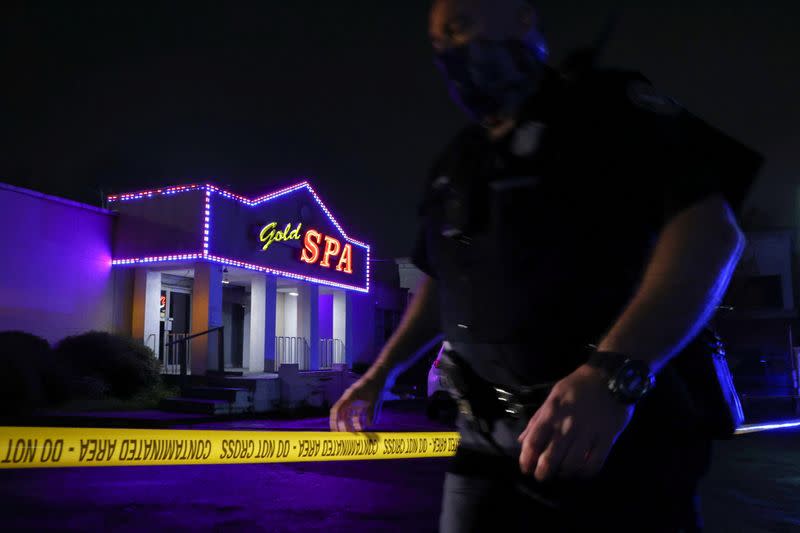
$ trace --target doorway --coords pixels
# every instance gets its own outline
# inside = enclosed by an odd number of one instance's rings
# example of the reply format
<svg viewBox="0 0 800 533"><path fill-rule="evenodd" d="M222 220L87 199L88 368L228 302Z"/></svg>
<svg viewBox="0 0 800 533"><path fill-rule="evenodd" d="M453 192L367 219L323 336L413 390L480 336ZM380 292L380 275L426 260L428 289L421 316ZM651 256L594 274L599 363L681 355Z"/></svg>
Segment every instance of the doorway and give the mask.
<svg viewBox="0 0 800 533"><path fill-rule="evenodd" d="M191 289L184 287L166 286L162 284L160 303L159 344L158 358L162 365L163 372L170 374L179 374L182 350L188 350L188 346L184 346L185 343L175 344L174 341L189 335L191 327ZM191 354L186 353L187 362Z"/></svg>
<svg viewBox="0 0 800 533"><path fill-rule="evenodd" d="M224 340L224 353L225 369L244 370L244 345L250 340L245 338L245 324L250 295L245 286L228 283L223 287L222 305Z"/></svg>

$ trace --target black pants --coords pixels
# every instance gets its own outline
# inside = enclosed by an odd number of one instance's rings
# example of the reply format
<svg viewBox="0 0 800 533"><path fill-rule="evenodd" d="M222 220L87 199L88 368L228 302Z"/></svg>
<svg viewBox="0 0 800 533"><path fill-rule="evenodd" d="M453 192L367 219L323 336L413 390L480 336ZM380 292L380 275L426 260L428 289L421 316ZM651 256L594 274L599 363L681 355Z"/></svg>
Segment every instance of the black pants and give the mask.
<svg viewBox="0 0 800 533"><path fill-rule="evenodd" d="M458 423L463 441L445 481L440 526L441 533L491 531L581 532L585 531L636 532L695 532L703 530L696 493L697 483L709 467L710 441L685 431L678 425L651 423L645 425L635 417L617 441L601 473L591 480L559 480L543 484L519 473L517 436L525 426L525 421L504 420L495 424L490 435L491 441L461 418Z"/></svg>

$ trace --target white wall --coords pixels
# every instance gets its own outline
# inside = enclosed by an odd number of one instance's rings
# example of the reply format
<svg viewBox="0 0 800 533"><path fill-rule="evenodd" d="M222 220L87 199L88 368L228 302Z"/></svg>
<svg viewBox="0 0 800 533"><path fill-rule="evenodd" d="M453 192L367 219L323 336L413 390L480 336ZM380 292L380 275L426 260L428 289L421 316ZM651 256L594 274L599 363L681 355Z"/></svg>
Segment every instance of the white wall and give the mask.
<svg viewBox="0 0 800 533"><path fill-rule="evenodd" d="M346 339L346 323L347 319L346 312L346 292L342 290L333 290L333 338L341 340L344 343Z"/></svg>
<svg viewBox="0 0 800 533"><path fill-rule="evenodd" d="M244 317L243 336L244 340L243 347L243 369L249 369L250 359L250 346L252 341L251 336L251 304L246 304L244 310Z"/></svg>
<svg viewBox="0 0 800 533"><path fill-rule="evenodd" d="M132 336L158 353L159 334L160 324L159 302L161 293L161 272L151 272L146 268L136 268L134 275L134 287L132 321Z"/></svg>
<svg viewBox="0 0 800 533"><path fill-rule="evenodd" d="M263 372L264 368L265 352L265 337L267 333L266 323L267 305L271 300L268 296L267 292L269 288L266 277L261 274L252 278L251 285L250 320L251 320L249 342L250 347L248 351L249 359L248 367L250 372ZM272 334L272 329L270 328L269 334Z"/></svg>
<svg viewBox="0 0 800 533"><path fill-rule="evenodd" d="M298 297L289 295L287 292L284 296L284 319L283 326L284 336L289 337L298 337Z"/></svg>
<svg viewBox="0 0 800 533"><path fill-rule="evenodd" d="M285 301L286 297L285 293L279 292L276 296L276 336L285 336Z"/></svg>
<svg viewBox="0 0 800 533"><path fill-rule="evenodd" d="M111 264L111 236L113 215L104 210L22 189L0 184L0 248L3 257L0 263L0 330L22 330L41 336L53 343L67 336L93 330L130 332L130 324L114 323L121 314L114 312L115 296L129 305L128 294L114 295Z"/></svg>

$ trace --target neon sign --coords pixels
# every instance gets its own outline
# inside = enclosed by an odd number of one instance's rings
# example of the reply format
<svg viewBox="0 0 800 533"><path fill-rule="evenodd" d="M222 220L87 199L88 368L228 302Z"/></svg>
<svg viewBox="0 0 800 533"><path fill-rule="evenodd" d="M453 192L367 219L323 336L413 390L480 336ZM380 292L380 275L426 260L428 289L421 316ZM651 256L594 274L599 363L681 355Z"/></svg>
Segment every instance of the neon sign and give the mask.
<svg viewBox="0 0 800 533"><path fill-rule="evenodd" d="M300 240L300 236L299 232L302 226L302 223L298 223L296 228L292 229L291 223L287 224L283 231L276 230L277 222L271 222L262 228L259 235L259 240L264 243L262 250L266 251L273 242L279 242L293 240Z"/></svg>
<svg viewBox="0 0 800 533"><path fill-rule="evenodd" d="M310 228L305 234L304 243L304 247L301 253L301 261L310 264L314 264L318 261L319 266L330 268L330 259L339 255L339 260L335 268L338 271L352 274L352 247L350 243L345 244L343 248L339 240L330 236L326 236ZM320 244L324 239L324 250L320 252Z"/></svg>
<svg viewBox="0 0 800 533"><path fill-rule="evenodd" d="M352 244L346 243L343 247L340 241L333 237L324 235L313 229L307 229L303 239L304 246L301 252L300 261L309 264L317 264L322 267L331 268L331 258L339 258L335 267L335 271L352 274ZM260 242L264 243L262 250L266 251L273 242L283 242L293 240L300 240L300 231L302 223L293 228L291 223L287 223L283 230L277 230L277 222L271 222L262 228L259 235Z"/></svg>
<svg viewBox="0 0 800 533"><path fill-rule="evenodd" d="M190 261L205 261L303 281L366 293L370 291L370 246L349 236L307 180L257 197L246 197L220 188L211 184L193 184L166 187L108 196L108 202L122 204L160 198L172 197L194 192L199 192L205 196L205 203L201 205L200 244L199 249L180 249L173 251L158 251L151 254L138 252L112 257L111 264L115 266L131 266ZM222 200L232 201L247 208L256 208L307 192L341 236L337 239L328 238L326 243L324 234L312 241L316 246L317 256L313 262L302 261L302 256L294 259L309 264L323 263L327 251L326 270L332 274L338 269L338 273L360 278L356 285L342 279L324 279L322 274L294 272L289 265L275 264L264 264L261 259L249 262L244 258L238 258L235 250L217 248L224 245L213 242L211 236ZM301 247L299 241L296 247L310 257L314 255L314 249L309 246ZM352 272L354 260L357 264L358 274ZM264 226L256 226L256 232L260 231ZM260 234L250 236L251 242ZM305 240L305 235L298 230L299 235ZM361 266L363 259L363 273Z"/></svg>

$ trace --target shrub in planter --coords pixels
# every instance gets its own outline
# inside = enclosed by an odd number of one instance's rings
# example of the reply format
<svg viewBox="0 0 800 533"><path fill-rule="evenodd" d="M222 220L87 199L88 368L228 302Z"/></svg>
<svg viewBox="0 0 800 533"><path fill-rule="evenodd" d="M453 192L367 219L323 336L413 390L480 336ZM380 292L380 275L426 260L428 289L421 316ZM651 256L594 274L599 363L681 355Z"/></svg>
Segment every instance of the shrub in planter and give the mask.
<svg viewBox="0 0 800 533"><path fill-rule="evenodd" d="M68 362L76 376L81 376L76 382L97 384L97 380L102 382L108 395L116 398L127 399L145 391L161 386L161 380L159 363L151 349L128 337L103 332L93 331L84 334L68 337L59 342L55 348L56 356ZM92 390L97 390L95 385Z"/></svg>
<svg viewBox="0 0 800 533"><path fill-rule="evenodd" d="M5 331L0 333L0 414L9 415L24 414L36 408L46 406L47 399L40 369L46 366L51 359L51 349L49 343L44 339L32 334L19 331Z"/></svg>

